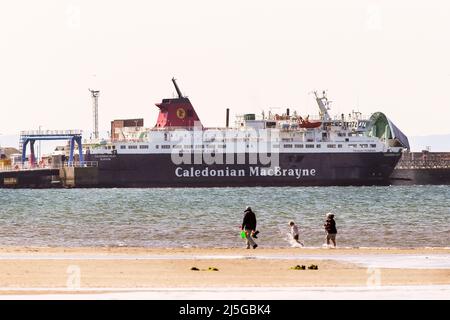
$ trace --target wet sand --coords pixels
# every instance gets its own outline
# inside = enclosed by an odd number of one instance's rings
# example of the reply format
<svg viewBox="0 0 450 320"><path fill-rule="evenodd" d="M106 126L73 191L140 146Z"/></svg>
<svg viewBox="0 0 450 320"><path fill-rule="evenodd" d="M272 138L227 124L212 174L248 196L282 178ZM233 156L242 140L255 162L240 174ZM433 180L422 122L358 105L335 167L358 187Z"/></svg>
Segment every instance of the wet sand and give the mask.
<svg viewBox="0 0 450 320"><path fill-rule="evenodd" d="M411 286L450 285L450 249L442 248L394 249L381 248L339 249L268 248L252 250L237 248L224 249L176 248L165 249L151 248L45 248L8 247L0 249L0 294L5 295L17 294L24 295L57 293L64 294L99 292L109 293L125 289L166 288L263 288L324 287ZM310 266L312 264L318 265L319 270L291 270L296 265ZM371 267L370 262L379 263L383 267ZM192 271L191 267L196 267L200 271ZM209 270L216 267L218 271ZM404 268L401 261L405 261Z"/></svg>
<svg viewBox="0 0 450 320"><path fill-rule="evenodd" d="M120 254L141 255L146 254L169 255L189 254L192 255L218 255L255 254L274 255L315 254L331 255L348 254L450 254L450 247L422 248L375 248L371 247L349 248L341 248L329 249L312 247L300 248L285 247L279 248L269 248L259 247L255 250L249 250L242 248L154 248L132 247L83 247L79 248L65 247L14 247L0 247L0 257L5 254L68 254Z"/></svg>

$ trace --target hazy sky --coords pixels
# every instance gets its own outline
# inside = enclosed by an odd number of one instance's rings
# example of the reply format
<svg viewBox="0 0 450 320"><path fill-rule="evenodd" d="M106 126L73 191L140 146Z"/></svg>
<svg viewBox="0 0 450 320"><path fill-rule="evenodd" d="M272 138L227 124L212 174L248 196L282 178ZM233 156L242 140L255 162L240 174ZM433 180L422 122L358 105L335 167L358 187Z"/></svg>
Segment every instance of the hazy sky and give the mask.
<svg viewBox="0 0 450 320"><path fill-rule="evenodd" d="M365 114L383 110L407 135L450 134L450 1L378 1L374 0L336 1L189 0L149 1L48 0L32 1L17 0L0 2L0 100L1 120L0 134L13 134L25 129L64 129L73 128L92 130L91 102L88 87L100 89L100 128L108 131L111 120L119 118L144 117L146 126L154 126L158 109L153 104L175 93L170 80L175 75L183 92L189 96L205 126L224 126L225 108L230 106L232 113L260 113L262 109L280 112L288 107L303 114L318 114L310 90L328 89L330 99L334 101L332 114L348 113L357 109Z"/></svg>

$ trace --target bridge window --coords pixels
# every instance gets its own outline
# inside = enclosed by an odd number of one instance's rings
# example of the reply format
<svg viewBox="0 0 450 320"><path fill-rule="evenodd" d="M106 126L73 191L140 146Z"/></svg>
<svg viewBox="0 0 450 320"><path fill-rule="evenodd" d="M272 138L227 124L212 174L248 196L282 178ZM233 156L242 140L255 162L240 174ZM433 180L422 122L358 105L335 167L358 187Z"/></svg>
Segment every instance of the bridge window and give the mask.
<svg viewBox="0 0 450 320"><path fill-rule="evenodd" d="M140 145L139 148L142 149L147 149L150 147L147 145Z"/></svg>
<svg viewBox="0 0 450 320"><path fill-rule="evenodd" d="M376 144L371 144L370 147L372 148L376 148Z"/></svg>
<svg viewBox="0 0 450 320"><path fill-rule="evenodd" d="M137 149L137 145L130 145L129 144L128 149Z"/></svg>
<svg viewBox="0 0 450 320"><path fill-rule="evenodd" d="M121 149L126 149L126 146L125 145L121 145L120 148Z"/></svg>
<svg viewBox="0 0 450 320"><path fill-rule="evenodd" d="M306 144L306 148L314 148L314 145L312 144Z"/></svg>
<svg viewBox="0 0 450 320"><path fill-rule="evenodd" d="M303 148L303 144L295 144L295 148Z"/></svg>
<svg viewBox="0 0 450 320"><path fill-rule="evenodd" d="M170 149L170 145L162 145L161 148L164 149Z"/></svg>

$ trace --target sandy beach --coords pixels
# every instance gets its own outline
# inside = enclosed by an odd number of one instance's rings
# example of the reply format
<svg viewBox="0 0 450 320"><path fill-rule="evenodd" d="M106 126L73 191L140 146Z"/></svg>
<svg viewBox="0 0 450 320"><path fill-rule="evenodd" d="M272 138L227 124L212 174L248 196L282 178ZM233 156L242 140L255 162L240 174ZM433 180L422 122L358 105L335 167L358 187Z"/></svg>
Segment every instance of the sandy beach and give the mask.
<svg viewBox="0 0 450 320"><path fill-rule="evenodd" d="M319 288L323 287L342 288L361 288L370 287L387 288L393 286L450 286L450 248L391 249L374 248L325 249L273 248L250 250L238 248L223 249L177 248L164 249L150 248L52 248L6 247L0 249L0 295L7 297L11 295L28 295L108 293L157 289L210 289L223 292L230 289L249 288ZM292 270L295 265L309 266L312 264L318 265L318 270ZM200 270L192 271L192 266Z"/></svg>

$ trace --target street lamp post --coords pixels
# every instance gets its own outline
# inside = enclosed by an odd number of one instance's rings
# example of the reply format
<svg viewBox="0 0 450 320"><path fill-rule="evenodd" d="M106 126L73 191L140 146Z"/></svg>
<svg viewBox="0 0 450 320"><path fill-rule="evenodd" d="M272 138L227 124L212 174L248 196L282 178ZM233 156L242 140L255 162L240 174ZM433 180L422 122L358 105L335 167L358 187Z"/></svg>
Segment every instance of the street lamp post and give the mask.
<svg viewBox="0 0 450 320"><path fill-rule="evenodd" d="M39 140L39 146L38 144L39 149L38 154L38 162L42 161L41 160L41 140ZM41 127L43 126L39 125L39 136L41 133Z"/></svg>

